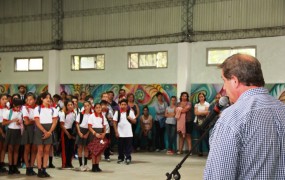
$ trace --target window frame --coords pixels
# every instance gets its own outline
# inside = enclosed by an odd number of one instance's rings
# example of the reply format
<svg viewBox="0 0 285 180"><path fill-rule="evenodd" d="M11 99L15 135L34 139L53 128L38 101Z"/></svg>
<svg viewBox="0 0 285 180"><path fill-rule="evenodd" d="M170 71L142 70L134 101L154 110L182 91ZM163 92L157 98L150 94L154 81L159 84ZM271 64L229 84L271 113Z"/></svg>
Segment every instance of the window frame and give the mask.
<svg viewBox="0 0 285 180"><path fill-rule="evenodd" d="M226 50L241 49L251 48L255 49L255 57L257 57L257 46L251 45L253 46L242 46L226 47L214 47L206 48L206 66L216 66L221 64L222 63L209 64L209 51L214 50Z"/></svg>
<svg viewBox="0 0 285 180"><path fill-rule="evenodd" d="M86 54L82 55L71 55L71 71L83 71L98 70L105 70L105 59L106 55L102 53L103 54L90 54L84 55ZM91 68L85 68L81 69L80 65L81 57L90 57L101 56L103 55L104 57L104 67L103 69ZM79 56L79 69L77 70L72 68L73 61L75 56Z"/></svg>
<svg viewBox="0 0 285 180"><path fill-rule="evenodd" d="M43 72L44 70L44 57L37 56L35 57L14 57L14 72ZM42 69L38 70L31 70L29 69L30 67L29 68L30 63L29 62L31 59L42 59ZM17 60L18 60L21 59L28 59L28 66L28 70L27 71L23 70L17 70Z"/></svg>
<svg viewBox="0 0 285 180"><path fill-rule="evenodd" d="M134 70L139 69L164 69L168 68L168 51L166 50L162 50L160 51L152 51L136 52L128 52L127 61L127 65L128 69ZM140 67L139 65L140 63L140 55L146 55L156 53L156 54L160 53L164 53L165 51L167 58L166 67L149 66ZM137 53L138 55L138 68L131 68L129 65L130 61L129 63L130 56L131 54L135 54Z"/></svg>

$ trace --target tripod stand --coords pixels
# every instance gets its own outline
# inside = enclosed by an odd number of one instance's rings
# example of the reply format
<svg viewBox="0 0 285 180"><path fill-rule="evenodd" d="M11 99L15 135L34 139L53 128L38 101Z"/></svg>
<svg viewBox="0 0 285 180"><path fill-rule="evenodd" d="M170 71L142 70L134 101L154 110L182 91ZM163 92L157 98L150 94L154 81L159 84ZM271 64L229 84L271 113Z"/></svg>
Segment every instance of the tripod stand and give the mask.
<svg viewBox="0 0 285 180"><path fill-rule="evenodd" d="M205 129L205 132L204 133L193 146L192 148L181 161L174 169L171 173L166 172L167 180L175 179L173 180L180 180L181 178L181 174L180 176L179 170L182 166L182 165L190 155L191 154L193 149L197 148L197 147L205 137L210 130L215 124L218 119L218 117L217 117L213 119Z"/></svg>

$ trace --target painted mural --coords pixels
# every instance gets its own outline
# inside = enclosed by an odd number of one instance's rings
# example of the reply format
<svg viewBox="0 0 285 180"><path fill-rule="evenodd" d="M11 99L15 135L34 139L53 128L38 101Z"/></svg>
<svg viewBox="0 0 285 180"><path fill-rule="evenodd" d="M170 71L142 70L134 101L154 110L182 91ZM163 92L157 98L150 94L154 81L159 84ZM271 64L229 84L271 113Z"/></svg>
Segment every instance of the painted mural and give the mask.
<svg viewBox="0 0 285 180"><path fill-rule="evenodd" d="M38 95L39 94L43 92L48 90L48 85L46 84L25 84L25 85L27 88L27 92L32 92ZM16 93L18 93L18 86L21 84L0 84L0 93L4 93L12 95Z"/></svg>

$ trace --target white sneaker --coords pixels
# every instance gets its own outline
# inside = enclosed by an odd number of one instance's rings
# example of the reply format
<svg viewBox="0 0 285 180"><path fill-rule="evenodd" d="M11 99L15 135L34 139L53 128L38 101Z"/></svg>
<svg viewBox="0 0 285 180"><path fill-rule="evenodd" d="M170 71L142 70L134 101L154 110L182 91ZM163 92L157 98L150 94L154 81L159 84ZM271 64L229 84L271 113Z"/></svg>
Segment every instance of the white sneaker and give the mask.
<svg viewBox="0 0 285 180"><path fill-rule="evenodd" d="M90 171L91 170L87 165L83 166L85 167L86 171Z"/></svg>
<svg viewBox="0 0 285 180"><path fill-rule="evenodd" d="M160 149L156 149L156 152L160 152Z"/></svg>
<svg viewBox="0 0 285 180"><path fill-rule="evenodd" d="M81 166L80 167L80 171L86 171L87 170L85 166L83 165Z"/></svg>

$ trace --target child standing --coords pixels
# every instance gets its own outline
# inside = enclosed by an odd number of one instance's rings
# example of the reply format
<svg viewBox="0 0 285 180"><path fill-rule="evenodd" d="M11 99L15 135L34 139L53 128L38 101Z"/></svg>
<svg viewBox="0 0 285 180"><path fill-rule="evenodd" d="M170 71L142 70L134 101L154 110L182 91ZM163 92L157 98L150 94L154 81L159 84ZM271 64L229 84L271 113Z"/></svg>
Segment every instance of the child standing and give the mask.
<svg viewBox="0 0 285 180"><path fill-rule="evenodd" d="M74 105L72 101L70 100L66 100L64 104L65 104L65 109L64 107L63 111L60 116L60 123L62 131L61 133L61 137L62 143L61 142L62 148L62 168L73 168L72 161L72 160L74 149L75 138L73 133L73 129L72 127L75 122L77 114L74 112Z"/></svg>
<svg viewBox="0 0 285 180"><path fill-rule="evenodd" d="M5 142L8 146L8 153L9 169L8 173L9 175L16 174L20 174L20 172L17 168L17 163L18 159L19 149L21 142L21 131L22 117L22 113L20 112L22 103L22 100L17 98L18 99L13 99L12 103L12 107L14 107L8 111L5 112L3 118L3 125L8 127Z"/></svg>
<svg viewBox="0 0 285 180"><path fill-rule="evenodd" d="M43 92L40 96L38 100L39 107L38 105L34 110L34 118L36 126L34 134L34 144L37 145L38 150L37 153L37 158L38 174L37 176L41 178L50 177L50 176L46 171L47 164L49 157L49 151L52 144L52 133L54 130L56 126L58 118L58 112L55 108L50 106L51 100L51 95L47 92Z"/></svg>
<svg viewBox="0 0 285 180"><path fill-rule="evenodd" d="M132 124L135 124L136 122L135 116L133 111L129 110L128 109L128 104L127 106L128 101L126 99L122 99L119 101L120 111L116 111L113 118L114 122L114 127L116 136L118 139L118 153L119 153L118 157L118 161L117 163L119 164L125 161L126 159L126 163L128 166L131 162L132 142L133 139Z"/></svg>
<svg viewBox="0 0 285 180"><path fill-rule="evenodd" d="M1 94L0 97L0 173L5 173L7 171L5 167L3 166L5 165L4 160L5 155L6 151L5 139L6 135L4 126L2 125L3 121L3 116L4 114L8 109L6 105L8 101L7 96L7 94Z"/></svg>
<svg viewBox="0 0 285 180"><path fill-rule="evenodd" d="M103 99L100 103L102 108L102 113L105 118L106 118L108 123L107 122L106 129L106 137L109 141L109 144L107 148L106 148L104 152L104 156L106 161L110 162L110 143L111 145L110 127L114 124L112 123L113 117L112 110L108 109L108 102L104 100Z"/></svg>
<svg viewBox="0 0 285 180"><path fill-rule="evenodd" d="M89 132L88 127L88 120L91 115L92 115L91 104L88 100L83 103L84 111L77 115L76 123L77 133L75 144L78 146L78 158L80 167L79 168L80 171L89 171L90 169L87 165L88 158L89 152L87 147L88 143ZM84 164L83 166L82 159L82 153L84 150Z"/></svg>
<svg viewBox="0 0 285 180"><path fill-rule="evenodd" d="M33 168L37 152L37 148L36 145L33 144L34 134L35 123L34 118L34 111L36 98L34 94L28 92L26 102L27 102L26 106L23 106L22 110L24 122L24 129L22 137L22 143L24 146L24 159L26 166L26 175L29 176L37 175L38 174L33 171Z"/></svg>
<svg viewBox="0 0 285 180"><path fill-rule="evenodd" d="M98 139L104 139L106 132L106 128L107 122L106 118L102 115L102 108L100 104L96 102L95 107L95 112L89 117L88 124L89 129L90 133L90 142L97 138ZM101 154L102 152L96 155L95 156L94 152L90 152L92 153L92 172L100 172L102 171L99 166L99 163L101 159ZM99 145L100 141L96 141L99 143L95 146Z"/></svg>

